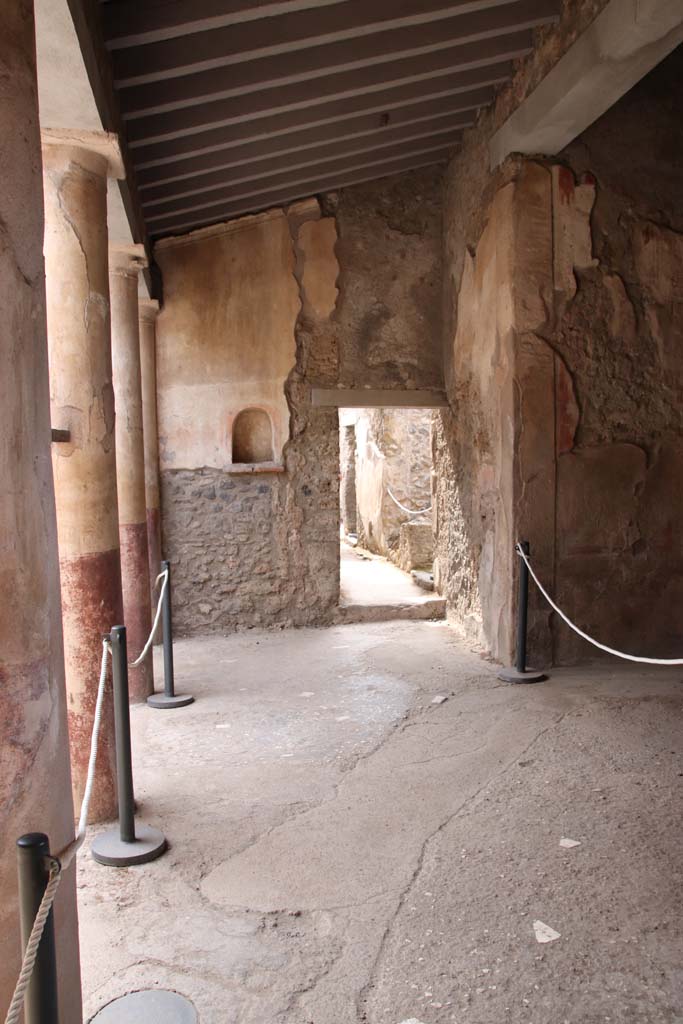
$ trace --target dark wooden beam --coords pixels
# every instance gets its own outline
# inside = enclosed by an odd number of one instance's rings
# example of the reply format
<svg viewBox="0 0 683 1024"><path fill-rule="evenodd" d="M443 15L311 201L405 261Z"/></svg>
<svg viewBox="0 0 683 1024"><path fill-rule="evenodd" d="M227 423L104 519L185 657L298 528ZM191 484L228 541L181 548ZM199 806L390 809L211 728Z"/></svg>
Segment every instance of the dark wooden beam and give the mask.
<svg viewBox="0 0 683 1024"><path fill-rule="evenodd" d="M218 184L206 189L182 194L177 193L150 202L145 208L146 221L152 228L160 221L180 213L202 210L225 201L248 197L264 190L292 184L296 186L313 176L331 175L378 164L385 167L394 160L408 156L452 150L460 139L462 133L451 128L445 132L427 136L416 140L403 140L386 147L370 148L341 156L336 154L327 159L317 159L305 164L285 166L282 170L241 178L226 177Z"/></svg>
<svg viewBox="0 0 683 1024"><path fill-rule="evenodd" d="M410 54L405 48L409 41L404 34L397 43L404 48L398 52L393 49L392 34L347 41L316 47L294 54L282 54L267 58L139 85L131 88L119 87L123 116L127 119L147 116L221 99L240 96L247 92L273 87L283 88L300 83L310 92L318 94L320 86L334 75L339 75L339 93L346 88L344 81L356 82L357 87L446 72L455 68L458 58L451 51L472 39L524 30L552 18L555 0L518 0L503 9L495 9L456 19L460 34L455 38L444 37L442 48ZM412 49L418 49L417 38Z"/></svg>
<svg viewBox="0 0 683 1024"><path fill-rule="evenodd" d="M217 207L204 215L189 217L179 216L178 220L156 228L151 234L157 240L168 235L181 234L206 226L217 224L243 215L289 204L299 199L337 190L366 182L374 181L424 167L445 164L452 151L412 157L408 156L386 167L378 166L364 171L360 170L311 180L283 189L264 192Z"/></svg>
<svg viewBox="0 0 683 1024"><path fill-rule="evenodd" d="M289 15L296 11L314 9L339 3L345 0L235 0L146 0L143 4L136 0L125 0L121 2L105 4L103 14L104 33L107 40L107 47L111 50L147 44L189 34L284 14Z"/></svg>
<svg viewBox="0 0 683 1024"><path fill-rule="evenodd" d="M486 88L502 84L509 79L512 65L507 60L496 64L461 72L433 80L426 95L422 83L382 90L369 96L350 97L317 106L313 117L304 109L235 124L154 144L142 144L133 151L140 180L149 181L151 176L143 173L149 169L152 179L159 173L174 173L183 166L201 167L203 160L209 167L213 158L221 159L237 146L267 146L265 153L289 146L293 140L305 133L304 139L331 139L356 131L364 132L384 125L412 123L436 115L459 112L461 100L470 109L467 95L474 88Z"/></svg>
<svg viewBox="0 0 683 1024"><path fill-rule="evenodd" d="M309 122L317 119L316 114L319 107L335 100L367 95L369 104L373 103L373 93L386 91L394 80L397 85L406 84L401 78L400 64L397 60L391 67L367 68L363 74L350 72L317 80L313 86L309 83L300 83L284 88L271 87L242 96L202 104L127 122L128 137L133 147L203 132L207 130L276 114L286 116L290 111L305 110ZM509 61L529 51L531 40L527 30L510 34L468 43L451 49L453 71L478 69L496 61ZM413 84L427 93L431 92L431 76ZM375 84L363 85L364 80L370 80Z"/></svg>
<svg viewBox="0 0 683 1024"><path fill-rule="evenodd" d="M100 18L101 8L97 0L67 0L95 102L104 129L117 135L126 174L125 180L117 182L134 242L143 244L151 265L152 251L136 189L132 158L128 149L117 97L114 88L109 57L105 47ZM146 269L145 276L152 297L161 300L157 276Z"/></svg>
<svg viewBox="0 0 683 1024"><path fill-rule="evenodd" d="M268 156L262 159L227 167L141 189L141 196L145 213L151 213L160 204L172 199L179 199L208 193L226 185L266 179L284 171L322 165L368 152L390 152L394 147L443 138L451 145L459 140L463 129L473 124L475 115L471 112L469 116L462 116L457 119L451 116L434 119L419 124L374 131L354 140L341 140L294 153L290 152L279 156Z"/></svg>
<svg viewBox="0 0 683 1024"><path fill-rule="evenodd" d="M487 87L457 96L412 106L383 116L369 114L350 120L296 131L287 136L262 139L159 165L136 171L141 200L165 195L167 186L180 190L218 182L230 171L237 173L251 170L253 165L277 169L293 159L305 161L317 154L345 153L373 142L380 146L384 141L438 132L448 127L456 128L474 119L479 108L488 104L493 95L493 88Z"/></svg>
<svg viewBox="0 0 683 1024"><path fill-rule="evenodd" d="M419 45L428 45L459 34L456 24L459 19L494 8L501 10L519 0L372 0L348 0L317 10L312 16L310 11L295 12L284 17L259 20L179 37L156 43L112 52L114 75L117 86L138 85L156 80L286 53L292 57L298 51L343 40L354 40L356 46L362 47L366 38L373 36L406 40L409 48ZM412 44L413 34L423 42Z"/></svg>

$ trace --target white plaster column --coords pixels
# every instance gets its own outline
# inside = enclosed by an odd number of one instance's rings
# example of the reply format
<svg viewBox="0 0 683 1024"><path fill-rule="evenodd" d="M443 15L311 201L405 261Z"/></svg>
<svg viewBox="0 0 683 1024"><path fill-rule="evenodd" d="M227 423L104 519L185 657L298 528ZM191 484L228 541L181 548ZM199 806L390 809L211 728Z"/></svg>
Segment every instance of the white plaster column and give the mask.
<svg viewBox="0 0 683 1024"><path fill-rule="evenodd" d="M139 320L143 422L145 476L145 491L150 583L154 581L159 572L160 561L162 556L161 541L159 469L156 375L156 319L160 304L155 300L139 300Z"/></svg>
<svg viewBox="0 0 683 1024"><path fill-rule="evenodd" d="M16 841L24 832L45 831L55 852L73 837L73 806L71 793L54 494L50 450L50 422L43 254L43 208L32 0L15 0L4 4L0 40L0 244L0 422L0 593L0 921L0 1019L4 1019L20 968L21 951L17 892ZM68 869L61 883L55 906L56 939L60 957L59 982L59 1013L65 1024L82 1020L76 906L75 867Z"/></svg>
<svg viewBox="0 0 683 1024"><path fill-rule="evenodd" d="M116 416L115 425L117 481L123 605L130 662L137 658L148 638L151 627L151 609L145 495L145 476L139 323L138 318L138 273L146 264L143 245L113 246L110 250L109 270L111 307L112 363ZM153 674L151 650L140 666L128 670L131 702L144 702L153 692Z"/></svg>
<svg viewBox="0 0 683 1024"><path fill-rule="evenodd" d="M123 620L121 590L110 334L107 219L107 176L122 174L116 138L103 132L43 132L47 314L52 416L52 426L70 431L70 441L52 446L56 497L71 759L75 805L80 806L86 776L101 657L102 635ZM90 819L107 820L116 814L115 765L112 703L105 702Z"/></svg>

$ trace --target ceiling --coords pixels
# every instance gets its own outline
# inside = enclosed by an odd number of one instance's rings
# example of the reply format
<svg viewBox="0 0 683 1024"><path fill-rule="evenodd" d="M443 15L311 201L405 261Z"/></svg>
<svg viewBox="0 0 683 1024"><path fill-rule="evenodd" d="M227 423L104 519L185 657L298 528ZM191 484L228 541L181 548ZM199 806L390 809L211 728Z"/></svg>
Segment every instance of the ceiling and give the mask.
<svg viewBox="0 0 683 1024"><path fill-rule="evenodd" d="M152 239L193 229L325 191L446 160L480 107L489 103L498 87L512 76L512 61L532 49L532 28L555 20L560 0L202 0L105 0L101 6L104 34L146 229Z"/></svg>

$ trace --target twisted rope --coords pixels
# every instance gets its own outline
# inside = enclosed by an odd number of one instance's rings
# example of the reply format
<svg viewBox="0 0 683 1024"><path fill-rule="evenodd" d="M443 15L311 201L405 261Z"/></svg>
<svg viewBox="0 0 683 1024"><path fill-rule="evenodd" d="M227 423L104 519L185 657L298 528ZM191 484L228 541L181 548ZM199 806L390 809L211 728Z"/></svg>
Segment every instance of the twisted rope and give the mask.
<svg viewBox="0 0 683 1024"><path fill-rule="evenodd" d="M25 994L29 984L48 916L51 910L62 875L62 866L57 858L51 857L49 861L50 865L48 882L37 913L34 922L25 951L21 969L10 1006L6 1018L5 1024L17 1024L22 1013Z"/></svg>
<svg viewBox="0 0 683 1024"><path fill-rule="evenodd" d="M516 544L515 549L517 553L524 561L534 582L545 599L552 608L575 633L600 650L626 660L639 663L662 665L683 665L683 659L661 659L632 655L610 647L599 642L586 633L573 623L551 598L541 583L533 569L527 556L520 544Z"/></svg>
<svg viewBox="0 0 683 1024"><path fill-rule="evenodd" d="M168 584L168 578L169 574L168 569L166 569L156 577L154 586L155 588L163 577L163 582L160 593L153 624L149 637L143 649L137 659L130 663L130 667L136 667L143 661L151 646L157 629L162 608L166 589Z"/></svg>
<svg viewBox="0 0 683 1024"><path fill-rule="evenodd" d="M99 733L102 715L107 671L107 659L111 649L109 641L106 637L102 645L103 649L94 718L88 770L77 831L74 838L59 855L48 857L49 874L47 884L38 909L24 953L20 972L5 1020L5 1024L18 1024L23 1007L26 992L32 975L46 923L54 902L63 872L69 867L83 843L85 838L89 806L94 785Z"/></svg>

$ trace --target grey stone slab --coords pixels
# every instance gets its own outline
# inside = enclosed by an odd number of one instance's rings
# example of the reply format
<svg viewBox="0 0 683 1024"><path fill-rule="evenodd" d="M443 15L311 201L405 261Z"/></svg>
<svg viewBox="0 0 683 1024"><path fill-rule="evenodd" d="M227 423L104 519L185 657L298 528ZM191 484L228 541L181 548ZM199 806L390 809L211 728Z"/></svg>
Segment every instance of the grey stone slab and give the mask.
<svg viewBox="0 0 683 1024"><path fill-rule="evenodd" d="M93 1023L102 1024L197 1024L197 1014L192 1004L182 996L174 992L163 990L147 990L130 993L108 1004L92 1018Z"/></svg>

